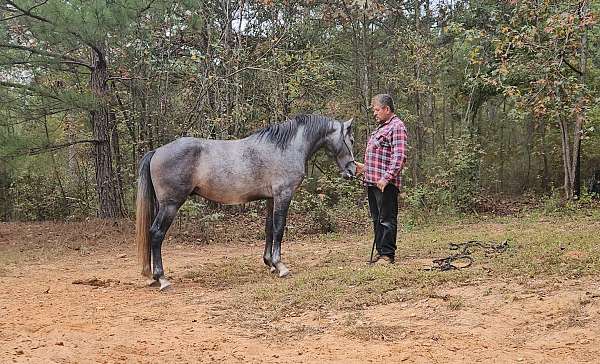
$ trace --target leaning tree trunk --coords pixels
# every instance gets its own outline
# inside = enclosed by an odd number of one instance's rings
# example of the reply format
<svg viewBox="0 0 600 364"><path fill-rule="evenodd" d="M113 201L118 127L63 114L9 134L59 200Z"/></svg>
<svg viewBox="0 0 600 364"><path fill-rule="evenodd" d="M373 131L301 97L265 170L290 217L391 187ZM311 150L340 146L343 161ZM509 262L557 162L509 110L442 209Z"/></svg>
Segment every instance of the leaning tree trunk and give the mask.
<svg viewBox="0 0 600 364"><path fill-rule="evenodd" d="M106 60L103 49L97 46L92 52L92 61L91 86L92 92L96 99L95 108L91 112L91 121L93 129L93 135L96 142L94 146L94 151L96 175L96 189L98 200L98 217L103 218L119 218L124 216L121 201L121 191L113 169L112 160L111 138L113 123L110 117L107 97L109 92L108 85L108 74Z"/></svg>
<svg viewBox="0 0 600 364"><path fill-rule="evenodd" d="M568 127L565 121L559 116L558 122L561 130L561 138L562 152L564 172L564 182L565 198L570 201L573 197L573 186L572 182L574 179L574 175L572 167L571 151L569 143L570 143L568 133Z"/></svg>
<svg viewBox="0 0 600 364"><path fill-rule="evenodd" d="M557 116L557 121L559 125L561 133L561 138L562 154L564 173L564 184L565 198L569 200L573 199L573 194L574 190L573 185L574 179L574 166L572 163L569 133L569 126L565 120L563 115L559 112ZM559 111L562 107L561 90L557 84L555 87L555 96Z"/></svg>
<svg viewBox="0 0 600 364"><path fill-rule="evenodd" d="M580 179L579 181L580 173L580 153L581 141L583 122L584 119L582 115L578 115L575 122L573 134L573 146L571 160L572 165L571 167L572 173L570 176L570 184L573 191L571 197L573 199L578 199L580 196Z"/></svg>

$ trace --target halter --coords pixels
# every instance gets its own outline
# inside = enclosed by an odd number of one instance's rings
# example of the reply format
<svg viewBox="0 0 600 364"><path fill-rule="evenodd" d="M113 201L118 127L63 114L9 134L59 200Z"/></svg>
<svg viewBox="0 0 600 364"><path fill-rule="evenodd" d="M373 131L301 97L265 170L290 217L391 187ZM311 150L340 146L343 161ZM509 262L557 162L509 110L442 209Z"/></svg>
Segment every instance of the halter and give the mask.
<svg viewBox="0 0 600 364"><path fill-rule="evenodd" d="M344 146L345 146L349 153L352 158L352 160L347 163L346 164L343 168L348 169L348 165L353 162L356 166L356 160L355 162L354 156L351 149L347 144L345 138L344 132L342 128L342 130L341 137L343 141ZM351 176L354 177L356 176Z"/></svg>

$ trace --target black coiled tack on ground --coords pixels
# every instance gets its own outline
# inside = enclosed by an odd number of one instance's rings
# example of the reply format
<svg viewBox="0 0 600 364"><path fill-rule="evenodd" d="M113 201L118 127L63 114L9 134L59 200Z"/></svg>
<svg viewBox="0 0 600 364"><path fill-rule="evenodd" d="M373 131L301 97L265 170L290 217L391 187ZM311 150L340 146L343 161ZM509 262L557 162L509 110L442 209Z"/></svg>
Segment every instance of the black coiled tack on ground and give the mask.
<svg viewBox="0 0 600 364"><path fill-rule="evenodd" d="M445 271L463 269L471 266L475 260L472 256L475 249L481 249L486 256L493 256L505 252L509 247L509 241L505 240L500 243L494 242L484 242L476 240L472 240L462 243L449 243L449 249L458 251L458 252L447 257L433 260L433 265L423 270L438 271Z"/></svg>

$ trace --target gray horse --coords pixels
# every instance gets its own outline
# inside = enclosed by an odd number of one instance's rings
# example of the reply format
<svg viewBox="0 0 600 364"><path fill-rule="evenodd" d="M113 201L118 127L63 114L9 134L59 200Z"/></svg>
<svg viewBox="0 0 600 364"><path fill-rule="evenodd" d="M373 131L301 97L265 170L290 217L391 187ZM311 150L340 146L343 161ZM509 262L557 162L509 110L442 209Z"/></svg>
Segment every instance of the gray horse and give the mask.
<svg viewBox="0 0 600 364"><path fill-rule="evenodd" d="M263 258L265 264L282 278L290 272L281 260L281 244L289 206L293 195L305 176L307 162L316 151L323 146L335 158L344 178L351 178L357 173L353 155L352 119L344 122L317 115L300 115L283 123L270 126L240 140L211 140L183 137L146 154L140 162L136 208L136 242L143 275L152 278L151 285L160 285L161 291L171 285L164 277L161 252L162 242L180 207L192 193L222 204L239 204L261 199L267 199L266 226L266 241Z"/></svg>

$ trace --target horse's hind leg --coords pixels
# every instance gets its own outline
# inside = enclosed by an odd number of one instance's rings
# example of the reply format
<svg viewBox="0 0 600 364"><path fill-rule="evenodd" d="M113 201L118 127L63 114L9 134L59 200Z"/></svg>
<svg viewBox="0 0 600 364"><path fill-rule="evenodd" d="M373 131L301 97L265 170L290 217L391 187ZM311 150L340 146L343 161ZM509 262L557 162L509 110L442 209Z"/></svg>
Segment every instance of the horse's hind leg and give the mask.
<svg viewBox="0 0 600 364"><path fill-rule="evenodd" d="M271 268L271 272L274 272L276 268L273 266L272 259L273 232L273 199L267 199L266 209L265 234L265 247L263 257L264 264Z"/></svg>
<svg viewBox="0 0 600 364"><path fill-rule="evenodd" d="M153 266L153 279L159 282L161 291L167 288L172 284L164 277L164 271L162 261L161 249L164 238L175 217L180 204L168 203L160 203L160 207L157 215L150 230L151 236L151 246Z"/></svg>

